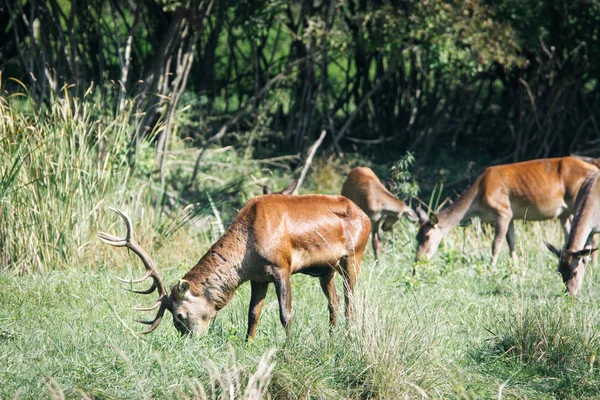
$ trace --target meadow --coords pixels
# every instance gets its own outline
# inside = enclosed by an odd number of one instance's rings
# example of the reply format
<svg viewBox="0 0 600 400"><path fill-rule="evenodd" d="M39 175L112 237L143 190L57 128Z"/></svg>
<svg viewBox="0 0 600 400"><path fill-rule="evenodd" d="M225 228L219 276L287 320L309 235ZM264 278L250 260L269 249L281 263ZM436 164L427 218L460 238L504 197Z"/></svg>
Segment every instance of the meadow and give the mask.
<svg viewBox="0 0 600 400"><path fill-rule="evenodd" d="M582 295L576 299L565 296L554 258L542 242L563 243L557 222L516 223L517 264L510 260L505 244L498 265L490 267L491 233L476 222L453 229L431 261L418 264L412 276L417 226L402 219L392 232L384 234L378 261L368 246L355 293L356 319L348 325L343 318L333 333L329 334L327 304L316 279L299 275L292 277L293 317L291 336L287 341L279 321L275 291L270 287L255 341L245 342L250 285L240 287L230 304L219 312L206 337L182 339L172 326L170 314L153 334L142 336L132 307L152 304L152 299L124 291L116 278L138 276L142 269L138 259L122 249L109 248L94 237L100 230L122 235L122 222L105 207L114 206L129 210L139 242L151 253L168 284L173 284L205 253L246 200L260 193L262 184L283 188L290 176L279 160L253 160L230 148L212 148L203 159L197 183L192 181L196 202L179 203L171 187L162 187L153 179L151 149L142 147L131 155L127 147L135 115L132 109L99 117L93 104L69 99L47 110L36 110L20 99L0 98L0 398L175 398L223 398L332 399L341 398L572 399L597 398L600 388L600 371L596 353L600 346L600 281L595 267L588 270ZM356 160L349 158L339 161L317 160L300 193L338 193L345 174ZM188 180L197 152L180 144L168 159L169 181Z"/></svg>

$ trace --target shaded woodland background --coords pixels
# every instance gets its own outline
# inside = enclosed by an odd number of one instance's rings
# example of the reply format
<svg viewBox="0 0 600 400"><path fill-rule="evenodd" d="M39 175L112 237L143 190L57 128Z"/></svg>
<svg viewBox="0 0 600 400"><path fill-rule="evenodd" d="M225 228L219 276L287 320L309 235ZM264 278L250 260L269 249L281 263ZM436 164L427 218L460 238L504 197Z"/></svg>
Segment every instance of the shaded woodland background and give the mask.
<svg viewBox="0 0 600 400"><path fill-rule="evenodd" d="M0 11L0 67L5 91L20 91L17 80L23 83L40 107L61 96L81 97L93 86L99 90L93 101L102 103L106 113L118 113L128 100L133 102L140 123L132 139L133 145L151 133L159 165L174 140L188 140L191 146L200 147L215 143L249 148L255 158L305 151L324 128L330 132L323 146L335 152L359 151L385 161L414 150L423 158L435 156L439 149L485 152L496 163L574 153L595 155L600 139L597 117L600 101L598 94L600 5L598 1L522 0L479 1L467 0L383 1L173 0L2 0Z"/></svg>

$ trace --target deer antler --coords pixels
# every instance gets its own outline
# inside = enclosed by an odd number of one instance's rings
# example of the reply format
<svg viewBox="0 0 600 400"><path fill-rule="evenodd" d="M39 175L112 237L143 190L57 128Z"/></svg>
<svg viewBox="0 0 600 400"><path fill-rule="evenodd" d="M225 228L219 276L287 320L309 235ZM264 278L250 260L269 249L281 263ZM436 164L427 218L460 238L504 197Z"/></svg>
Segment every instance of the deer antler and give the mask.
<svg viewBox="0 0 600 400"><path fill-rule="evenodd" d="M149 294L158 289L159 297L156 303L150 307L144 308L134 308L134 310L143 311L149 311L160 307L154 320L150 321L137 321L144 324L151 325L148 329L142 332L144 334L154 331L159 324L164 314L165 310L171 309L171 300L159 275L154 263L145 251L133 238L133 230L131 221L127 215L120 210L110 207L108 207L122 218L126 225L127 231L126 236L122 238L102 232L99 233L97 237L105 243L115 247L126 247L138 256L141 260L146 268L146 272L142 277L132 280L117 278L121 281L130 284L142 282L152 277L153 282L149 289L143 290L138 290L126 289L135 293L144 294Z"/></svg>

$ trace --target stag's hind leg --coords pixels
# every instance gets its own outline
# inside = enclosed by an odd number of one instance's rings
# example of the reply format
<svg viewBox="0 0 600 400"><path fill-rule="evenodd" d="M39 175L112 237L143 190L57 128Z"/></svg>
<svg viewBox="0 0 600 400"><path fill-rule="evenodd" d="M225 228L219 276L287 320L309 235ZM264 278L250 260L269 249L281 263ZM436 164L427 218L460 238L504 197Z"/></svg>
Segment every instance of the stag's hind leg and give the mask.
<svg viewBox="0 0 600 400"><path fill-rule="evenodd" d="M346 256L341 259L339 263L342 276L344 280L344 282L345 315L348 322L353 319L353 292L359 271L361 259L362 259L362 253L349 256Z"/></svg>
<svg viewBox="0 0 600 400"><path fill-rule="evenodd" d="M565 245L568 239L572 223L573 217L573 215L568 212L566 212L559 216L561 227L563 232L564 238Z"/></svg>
<svg viewBox="0 0 600 400"><path fill-rule="evenodd" d="M257 325L260 317L267 291L268 287L268 283L264 282L259 282L251 281L251 295L249 311L248 316L248 328L247 335L246 339L254 339L255 334Z"/></svg>
<svg viewBox="0 0 600 400"><path fill-rule="evenodd" d="M335 285L334 279L335 275L335 271L332 270L330 274L319 276L321 287L324 293L328 300L328 305L330 317L330 331L332 331L336 324L337 320L337 316L339 305L339 297L336 290Z"/></svg>

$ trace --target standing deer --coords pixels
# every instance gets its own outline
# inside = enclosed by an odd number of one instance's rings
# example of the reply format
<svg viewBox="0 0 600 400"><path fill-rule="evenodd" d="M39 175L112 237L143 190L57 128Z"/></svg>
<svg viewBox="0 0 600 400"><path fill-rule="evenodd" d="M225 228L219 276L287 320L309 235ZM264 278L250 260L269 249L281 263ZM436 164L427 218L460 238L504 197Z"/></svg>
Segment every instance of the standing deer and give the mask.
<svg viewBox="0 0 600 400"><path fill-rule="evenodd" d="M581 289L587 264L587 257L599 249L596 247L591 249L592 236L596 233L600 232L600 172L596 172L589 177L582 186L578 193L575 205L574 217L573 222L564 250L559 250L550 243L544 242L548 249L559 258L559 264L558 269L566 286L566 290L573 296L577 296Z"/></svg>
<svg viewBox="0 0 600 400"><path fill-rule="evenodd" d="M381 228L385 231L391 230L396 221L405 214L413 221L418 221L418 217L416 213L402 201L397 199L386 189L377 176L370 168L364 167L356 167L350 171L343 185L341 194L356 203L367 215L371 222L372 244L375 255L377 258L380 245L379 227L381 223Z"/></svg>
<svg viewBox="0 0 600 400"><path fill-rule="evenodd" d="M166 310L172 312L175 328L182 334L199 334L205 331L218 311L227 305L237 288L246 281L251 281L251 294L247 338L253 339L270 281L274 283L279 303L280 319L288 335L292 318L290 274L301 273L319 277L322 289L329 302L330 325L335 327L339 300L334 283L335 272L339 272L344 280L345 313L348 320L352 314L352 304L351 299L370 229L369 219L354 203L341 196L312 195L292 196L276 194L259 196L249 200L223 235L185 276L167 293L154 264L148 255L134 240L131 221L122 211L112 209L125 221L127 229L126 238L121 238L104 233L99 233L99 238L106 243L118 247L126 247L139 256L146 268L145 276L125 283L138 283L152 277L153 283L149 289L135 292L145 294L158 290L159 299L152 307L140 309L146 311L159 308L154 321L142 321L150 326L144 333L151 333L158 326Z"/></svg>
<svg viewBox="0 0 600 400"><path fill-rule="evenodd" d="M598 171L597 167L573 157L543 159L489 167L485 171L456 201L437 215L432 214L428 217L423 211L417 210L422 224L417 235L418 245L416 262L424 256L430 257L436 250L443 237L460 222L476 216L485 222L496 224L492 250L492 266L496 263L499 252L505 236L509 246L511 257L516 261L516 253L514 247L514 229L513 220L523 219L538 221L559 218L566 236L569 230L570 220L577 194L582 184L591 173Z"/></svg>

